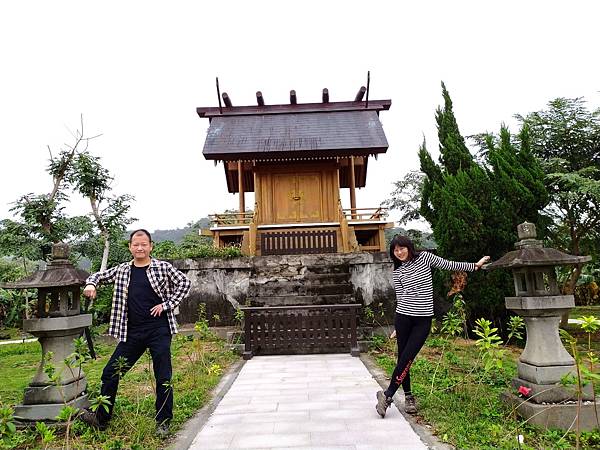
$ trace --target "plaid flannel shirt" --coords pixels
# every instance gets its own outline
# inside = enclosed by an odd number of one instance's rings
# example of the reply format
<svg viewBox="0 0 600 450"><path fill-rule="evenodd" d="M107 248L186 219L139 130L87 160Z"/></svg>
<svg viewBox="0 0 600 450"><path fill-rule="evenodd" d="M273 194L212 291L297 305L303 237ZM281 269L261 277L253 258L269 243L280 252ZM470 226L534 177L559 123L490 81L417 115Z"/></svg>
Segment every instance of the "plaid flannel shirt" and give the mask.
<svg viewBox="0 0 600 450"><path fill-rule="evenodd" d="M181 272L173 267L170 263L152 258L147 273L149 282L154 291L162 300L163 313L167 314L168 321L171 334L177 333L177 324L175 316L175 309L188 294L191 286L190 280ZM94 273L87 278L86 285L98 286L99 284L114 283L114 288L108 333L120 341L126 341L127 335L127 300L132 261L118 265L105 271Z"/></svg>

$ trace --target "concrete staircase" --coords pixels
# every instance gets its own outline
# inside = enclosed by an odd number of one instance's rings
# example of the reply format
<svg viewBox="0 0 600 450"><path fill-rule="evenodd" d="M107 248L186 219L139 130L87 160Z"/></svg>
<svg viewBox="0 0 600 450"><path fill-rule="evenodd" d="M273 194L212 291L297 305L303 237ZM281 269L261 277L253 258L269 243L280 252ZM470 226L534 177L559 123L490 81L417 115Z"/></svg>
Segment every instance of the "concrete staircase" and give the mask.
<svg viewBox="0 0 600 450"><path fill-rule="evenodd" d="M326 263L318 258L298 258L297 260L291 259L284 265L264 265L256 267L249 280L248 301L253 306L283 306L306 305L343 304L354 303L355 299L350 276L349 265L344 261L335 261L330 260Z"/></svg>

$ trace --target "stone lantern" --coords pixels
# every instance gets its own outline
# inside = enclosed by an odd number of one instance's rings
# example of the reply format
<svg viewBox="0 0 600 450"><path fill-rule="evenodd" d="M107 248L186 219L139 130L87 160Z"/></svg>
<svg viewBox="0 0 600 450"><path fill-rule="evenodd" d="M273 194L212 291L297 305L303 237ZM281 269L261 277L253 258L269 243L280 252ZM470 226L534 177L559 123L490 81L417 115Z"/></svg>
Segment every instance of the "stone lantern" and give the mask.
<svg viewBox="0 0 600 450"><path fill-rule="evenodd" d="M576 374L575 361L564 347L559 335L559 327L562 316L575 306L573 295L562 295L558 287L555 266L580 264L591 260L590 256L575 256L564 253L552 248L544 248L542 242L536 239L535 225L525 222L517 227L520 241L515 244L516 250L508 253L498 260L484 267L486 269L507 268L512 270L515 289L515 297L505 297L506 308L513 311L525 319L527 334L526 344L517 364L518 374L511 382L515 393L521 385L531 390L526 401L512 392L503 393L503 399L516 408L517 412L531 424L546 428L572 429L577 412L577 395L574 386L564 386L559 382L567 374ZM597 426L594 408L594 394L589 384L583 388L583 404L580 413L580 430L591 430Z"/></svg>
<svg viewBox="0 0 600 450"><path fill-rule="evenodd" d="M52 259L45 270L39 270L19 281L11 283L5 283L2 287L10 289L38 289L37 307L32 318L23 320L23 330L37 337L42 347L42 360L33 379L25 390L23 404L15 406L14 418L21 423L37 421L54 421L64 406L68 405L77 408L84 408L89 405L85 391L87 384L84 373L77 368L69 368L63 361L75 351L73 341L80 336L85 327L90 326L92 322L91 314L80 314L80 289L84 284L88 273L73 266L68 259L69 253L68 245L61 243L52 245ZM60 378L58 383L50 381L43 368L48 363L52 364ZM49 351L53 355L49 361Z"/></svg>

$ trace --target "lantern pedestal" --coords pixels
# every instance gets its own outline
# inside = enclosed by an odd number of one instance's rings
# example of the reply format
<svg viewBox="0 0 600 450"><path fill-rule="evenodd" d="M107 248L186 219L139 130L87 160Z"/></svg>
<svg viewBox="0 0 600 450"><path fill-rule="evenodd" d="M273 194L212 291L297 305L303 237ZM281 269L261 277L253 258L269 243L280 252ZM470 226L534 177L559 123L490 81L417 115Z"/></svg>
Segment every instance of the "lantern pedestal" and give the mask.
<svg viewBox="0 0 600 450"><path fill-rule="evenodd" d="M600 412L600 402L584 401L578 411L577 402L545 404L537 404L522 398L510 392L506 392L501 395L502 400L515 410L519 416L527 420L528 424L547 429L558 429L575 431L576 427L576 418L579 413L579 429L582 431L590 431L600 428L596 414L596 409Z"/></svg>
<svg viewBox="0 0 600 450"><path fill-rule="evenodd" d="M85 391L87 384L83 371L78 367L68 367L64 362L74 351L73 341L80 336L84 328L92 324L92 318L91 314L24 320L23 329L38 338L42 348L42 359L33 380L25 390L23 404L16 406L14 416L16 420L23 423L35 421L54 421L64 406L72 406L76 408L85 408L89 406ZM45 364L51 364L61 379L57 382L52 382L44 371Z"/></svg>

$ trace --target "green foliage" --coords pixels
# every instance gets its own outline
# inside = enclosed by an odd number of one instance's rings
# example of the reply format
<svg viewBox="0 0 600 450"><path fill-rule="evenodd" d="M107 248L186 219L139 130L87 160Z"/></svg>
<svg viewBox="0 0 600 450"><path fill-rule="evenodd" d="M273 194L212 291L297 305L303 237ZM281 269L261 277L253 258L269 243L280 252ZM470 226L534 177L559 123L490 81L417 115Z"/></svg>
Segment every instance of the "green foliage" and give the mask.
<svg viewBox="0 0 600 450"><path fill-rule="evenodd" d="M520 349L506 347L504 352L498 352L501 342L490 322L477 321L481 344L468 340L458 339L445 334L431 335L411 368L412 391L418 398L420 420L427 422L441 440L461 449L485 450L494 449L546 449L575 448L578 439L581 449L594 449L600 446L600 435L598 431L583 433L556 431L544 431L524 423L501 399L501 393L511 388L511 379L517 375L516 362ZM383 339L380 344L372 347L372 354L376 362L390 376L396 364L396 354L395 341ZM500 358L501 364L495 362L494 358Z"/></svg>
<svg viewBox="0 0 600 450"><path fill-rule="evenodd" d="M36 297L35 290L11 290L0 288L0 328L9 327L21 327L25 309L25 304L26 298L32 299ZM22 264L15 260L0 258L0 282L14 282L24 277L29 269L29 265L25 259Z"/></svg>
<svg viewBox="0 0 600 450"><path fill-rule="evenodd" d="M239 246L230 246L222 248L217 248L212 245L210 238L196 234L187 234L182 240L179 245L171 241L164 241L154 244L152 253L153 257L161 259L207 258L230 258L242 256L241 250Z"/></svg>
<svg viewBox="0 0 600 450"><path fill-rule="evenodd" d="M591 383L593 392L595 392L595 383L600 382L600 374L597 370L597 366L600 361L597 353L592 346L592 335L595 335L600 328L600 320L594 316L584 316L579 319L581 328L587 335L587 348L582 352L579 347L577 338L563 329L559 329L561 338L566 342L571 353L575 361L576 374L569 373L561 379L561 383L566 386L573 385L577 393L578 407L582 404L583 388L586 384ZM578 449L580 445L581 435L579 420L576 420L576 445Z"/></svg>
<svg viewBox="0 0 600 450"><path fill-rule="evenodd" d="M40 437L41 441L45 448L51 443L56 440L56 436L54 428L50 428L43 422L36 422L35 427L36 431Z"/></svg>
<svg viewBox="0 0 600 450"><path fill-rule="evenodd" d="M90 401L90 409L95 412L99 408L103 408L106 413L110 412L109 411L109 408L111 404L109 397L104 395L98 395L93 397Z"/></svg>
<svg viewBox="0 0 600 450"><path fill-rule="evenodd" d="M549 236L552 245L573 254L590 254L594 256L596 269L600 267L600 226L600 109L589 110L582 98L557 98L549 102L546 109L517 117L531 129L531 152L543 161L545 176L545 183L551 199L547 212L553 220ZM572 292L580 273L578 269L570 273L565 286L567 291Z"/></svg>
<svg viewBox="0 0 600 450"><path fill-rule="evenodd" d="M476 326L474 333L480 338L476 340L476 345L480 352L480 357L484 364L484 370L487 372L493 367L501 368L504 355L504 351L500 349L503 340L497 335L498 328L492 327L491 321L481 318L476 320Z"/></svg>
<svg viewBox="0 0 600 450"><path fill-rule="evenodd" d="M8 437L16 433L16 427L14 422L13 413L14 412L12 408L7 406L0 406L0 440L4 440L5 437Z"/></svg>
<svg viewBox="0 0 600 450"><path fill-rule="evenodd" d="M519 341L523 340L524 336L523 337L523 332L525 328L525 324L524 319L520 316L511 316L507 323L508 332L509 331L507 340L505 345L509 345L508 344L512 338L514 338Z"/></svg>
<svg viewBox="0 0 600 450"><path fill-rule="evenodd" d="M547 204L548 198L543 182L543 172L537 161L531 154L527 127L523 128L517 138L513 138L506 127L502 126L498 136L488 134L478 139L484 150L482 161L476 161L467 148L457 124L448 92L443 84L444 107L437 110L436 117L440 147L440 165L434 162L424 143L419 150L421 169L425 176L423 181L420 214L430 223L440 255L453 260L474 261L487 254L496 259L511 251L516 240L516 226L526 220L535 223L539 230L544 230L544 222L539 213ZM501 317L505 316L504 298L511 290L510 274L478 273L472 275L464 296L474 299L469 304L469 317ZM448 280L448 274L435 272L434 283L438 293Z"/></svg>

